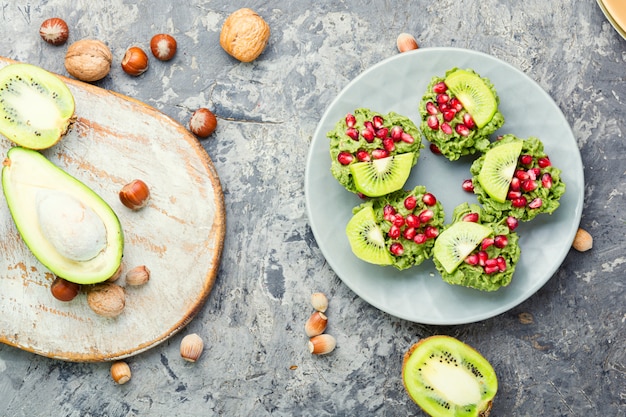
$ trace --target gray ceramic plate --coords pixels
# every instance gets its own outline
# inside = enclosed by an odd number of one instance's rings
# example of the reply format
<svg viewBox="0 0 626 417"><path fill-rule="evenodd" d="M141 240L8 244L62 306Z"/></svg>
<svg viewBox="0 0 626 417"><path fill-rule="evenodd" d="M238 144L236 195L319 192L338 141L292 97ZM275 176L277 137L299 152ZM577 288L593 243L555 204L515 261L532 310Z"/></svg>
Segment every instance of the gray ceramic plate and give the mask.
<svg viewBox="0 0 626 417"><path fill-rule="evenodd" d="M343 282L364 300L381 310L397 317L424 324L450 325L480 321L500 314L518 305L532 295L553 276L569 251L579 224L583 202L584 180L582 162L575 138L563 114L548 94L526 75L510 65L484 53L454 48L424 48L391 57L365 71L346 86L326 110L314 134L306 165L305 189L308 215L315 238L328 263ZM431 78L444 75L452 67L471 68L494 83L500 98L500 109L506 120L504 125L496 134L511 133L523 138L534 136L541 138L554 165L563 170L562 178L568 187L558 210L552 215L541 215L518 228L522 253L512 283L507 287L491 293L446 284L442 281L431 260L405 271L372 265L361 261L353 255L345 234L345 227L351 216L351 210L362 201L341 187L330 172L329 144L326 134L342 118L357 107L366 107L382 113L393 111L409 117L419 126L418 104ZM443 203L448 221L455 206L463 202L477 202L474 196L462 190L461 182L468 177L472 158L452 162L431 153L426 144L405 188L424 185Z"/></svg>

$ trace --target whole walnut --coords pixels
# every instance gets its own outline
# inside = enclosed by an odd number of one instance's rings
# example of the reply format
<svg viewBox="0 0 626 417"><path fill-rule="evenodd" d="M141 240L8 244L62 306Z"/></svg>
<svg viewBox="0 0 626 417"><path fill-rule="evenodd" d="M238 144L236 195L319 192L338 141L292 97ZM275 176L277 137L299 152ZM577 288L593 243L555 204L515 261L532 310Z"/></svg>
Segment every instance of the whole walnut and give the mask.
<svg viewBox="0 0 626 417"><path fill-rule="evenodd" d="M87 290L87 301L90 308L97 314L106 317L116 317L125 309L125 293L124 288L116 284L108 282L104 282L93 286Z"/></svg>
<svg viewBox="0 0 626 417"><path fill-rule="evenodd" d="M112 54L107 45L98 40L84 39L75 42L68 47L65 58L65 67L69 74L80 80L90 82L98 81L106 76L110 71L112 60Z"/></svg>
<svg viewBox="0 0 626 417"><path fill-rule="evenodd" d="M264 50L268 42L270 35L270 27L257 13L248 8L242 8L229 15L223 25L220 35L220 44L225 51L235 58L243 62L250 62L257 58Z"/></svg>

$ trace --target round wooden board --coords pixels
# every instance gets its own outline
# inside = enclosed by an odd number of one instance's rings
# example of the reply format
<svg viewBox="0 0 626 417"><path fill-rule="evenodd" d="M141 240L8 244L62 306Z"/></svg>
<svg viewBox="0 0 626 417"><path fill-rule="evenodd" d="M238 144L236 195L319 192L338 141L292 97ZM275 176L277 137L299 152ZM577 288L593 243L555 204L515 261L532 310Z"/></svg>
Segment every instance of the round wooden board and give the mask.
<svg viewBox="0 0 626 417"><path fill-rule="evenodd" d="M157 110L141 102L92 85L61 77L68 84L75 98L77 119L65 137L56 146L41 152L54 163L89 186L105 200L117 214L123 227L125 242L123 265L125 271L144 264L151 270L150 282L140 287L125 287L123 275L118 282L126 290L126 307L120 316L111 319L98 316L88 307L84 292L70 302L61 302L52 297L49 287L55 276L36 259L22 241L9 212L4 195L0 197L0 341L43 356L77 362L107 361L131 356L153 347L176 333L193 319L209 295L217 275L225 233L225 212L222 189L212 161L194 136L183 126ZM151 189L150 205L136 212L121 205L118 194L123 185L136 178L144 180ZM0 155L5 156L12 143L0 135ZM14 61L0 58L0 68Z"/></svg>

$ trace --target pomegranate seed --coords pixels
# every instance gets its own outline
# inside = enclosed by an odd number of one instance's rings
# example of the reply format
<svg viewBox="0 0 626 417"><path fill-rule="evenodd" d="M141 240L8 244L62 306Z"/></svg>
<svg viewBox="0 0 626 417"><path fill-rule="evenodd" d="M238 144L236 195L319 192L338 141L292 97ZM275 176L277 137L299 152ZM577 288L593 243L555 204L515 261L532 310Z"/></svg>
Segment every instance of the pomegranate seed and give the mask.
<svg viewBox="0 0 626 417"><path fill-rule="evenodd" d="M504 272L507 268L507 263L504 257L500 256L496 258L497 265L500 272Z"/></svg>
<svg viewBox="0 0 626 417"><path fill-rule="evenodd" d="M394 242L390 247L390 251L393 255L397 256L401 256L404 252L404 249L402 244L398 242Z"/></svg>
<svg viewBox="0 0 626 417"><path fill-rule="evenodd" d="M475 127L475 123L473 119L470 114L466 112L466 113L463 114L463 122L469 129L473 129Z"/></svg>
<svg viewBox="0 0 626 417"><path fill-rule="evenodd" d="M409 134L405 132L403 132L401 136L401 140L404 142L411 144L414 142L414 138Z"/></svg>
<svg viewBox="0 0 626 417"><path fill-rule="evenodd" d="M468 264L473 266L477 265L479 261L478 256L477 254L471 254L467 257L466 257L464 261Z"/></svg>
<svg viewBox="0 0 626 417"><path fill-rule="evenodd" d="M534 176L534 179L538 178L541 174L541 169L537 167L534 167L528 171L529 175L532 175ZM531 173L532 170L532 174Z"/></svg>
<svg viewBox="0 0 626 417"><path fill-rule="evenodd" d="M526 154L520 156L520 162L524 165L529 165L533 162L533 158L532 155Z"/></svg>
<svg viewBox="0 0 626 417"><path fill-rule="evenodd" d="M416 207L417 201L415 196L409 195L411 196L406 197L404 201L404 205L407 210L412 210Z"/></svg>
<svg viewBox="0 0 626 417"><path fill-rule="evenodd" d="M438 108L439 112L442 112L446 111L450 109L450 105L447 103L442 103L438 105Z"/></svg>
<svg viewBox="0 0 626 417"><path fill-rule="evenodd" d="M367 200L369 197L362 193L358 192L357 195L360 199L365 200Z"/></svg>
<svg viewBox="0 0 626 417"><path fill-rule="evenodd" d="M513 177L510 184L509 189L513 191L519 191L521 188L521 181L519 178L515 177Z"/></svg>
<svg viewBox="0 0 626 417"><path fill-rule="evenodd" d="M441 126L441 130L446 134L448 135L452 134L453 131L451 126L447 123L443 122Z"/></svg>
<svg viewBox="0 0 626 417"><path fill-rule="evenodd" d="M405 229L403 235L405 239L409 240L413 240L416 234L416 229L411 227Z"/></svg>
<svg viewBox="0 0 626 417"><path fill-rule="evenodd" d="M363 129L361 132L361 135L367 142L372 143L375 137L375 132L371 130L367 129Z"/></svg>
<svg viewBox="0 0 626 417"><path fill-rule="evenodd" d="M435 104L429 101L426 105L426 109L427 113L431 115L435 115L439 113L437 106L435 106Z"/></svg>
<svg viewBox="0 0 626 417"><path fill-rule="evenodd" d="M551 174L550 173L546 173L544 174L543 174L541 179L542 187L547 188L551 188L553 183Z"/></svg>
<svg viewBox="0 0 626 417"><path fill-rule="evenodd" d="M354 158L353 155L347 152L340 152L337 158L339 163L343 165L348 165L352 162Z"/></svg>
<svg viewBox="0 0 626 417"><path fill-rule="evenodd" d="M435 238L439 235L439 231L438 228L429 225L425 228L424 233L425 234L427 238Z"/></svg>
<svg viewBox="0 0 626 417"><path fill-rule="evenodd" d="M374 149L371 154L374 159L382 159L388 157L389 157L389 153L387 150L383 149Z"/></svg>
<svg viewBox="0 0 626 417"><path fill-rule="evenodd" d="M424 209L419 215L419 219L421 224L426 223L431 220L434 216L434 212L433 211L429 209Z"/></svg>
<svg viewBox="0 0 626 417"><path fill-rule="evenodd" d="M346 130L346 135L348 135L351 139L356 140L360 139L359 138L359 134L356 128L351 127Z"/></svg>
<svg viewBox="0 0 626 417"><path fill-rule="evenodd" d="M440 155L441 155L441 151L440 150L435 144L431 143L429 146L430 150L433 154Z"/></svg>
<svg viewBox="0 0 626 417"><path fill-rule="evenodd" d="M529 169L528 171L527 169L528 178L533 181L537 179L537 174L535 170L531 169Z"/></svg>
<svg viewBox="0 0 626 417"><path fill-rule="evenodd" d="M362 150L358 150L356 154L357 159L361 162L366 162L371 160L370 154L365 150L361 149Z"/></svg>
<svg viewBox="0 0 626 417"><path fill-rule="evenodd" d="M512 202L513 207L520 208L521 208L525 207L527 203L527 199L523 196L521 196L521 197L513 199Z"/></svg>
<svg viewBox="0 0 626 417"><path fill-rule="evenodd" d="M490 258L492 259L487 259L484 266L487 268L496 267L497 269L497 260L494 258Z"/></svg>
<svg viewBox="0 0 626 417"><path fill-rule="evenodd" d="M417 233L419 234L416 234L413 240L416 244L422 244L426 242L427 240L427 239L426 235L422 233Z"/></svg>
<svg viewBox="0 0 626 417"><path fill-rule="evenodd" d="M375 136L381 139L383 139L387 137L389 132L389 129L385 127L378 129L375 134Z"/></svg>
<svg viewBox="0 0 626 417"><path fill-rule="evenodd" d="M450 99L449 95L448 95L445 93L441 93L436 96L436 100L439 105L448 103L448 102Z"/></svg>
<svg viewBox="0 0 626 417"><path fill-rule="evenodd" d="M459 111L463 110L463 106L459 100L455 97L450 100L450 104L451 108L455 110L455 112L459 112Z"/></svg>
<svg viewBox="0 0 626 417"><path fill-rule="evenodd" d="M534 199L527 205L531 208L534 209L540 208L542 205L542 199L538 197Z"/></svg>
<svg viewBox="0 0 626 417"><path fill-rule="evenodd" d="M522 192L520 191L519 191L512 190L508 192L507 197L510 200L514 200L519 198L522 196Z"/></svg>
<svg viewBox="0 0 626 417"><path fill-rule="evenodd" d="M437 130L439 127L439 121L437 117L438 116L432 115L427 118L427 126L433 130Z"/></svg>
<svg viewBox="0 0 626 417"><path fill-rule="evenodd" d="M346 115L345 120L347 127L351 128L355 126L356 122L356 119L354 115L349 113L349 114Z"/></svg>
<svg viewBox="0 0 626 417"><path fill-rule="evenodd" d="M497 248L501 249L507 246L508 244L508 238L504 235L496 235L494 239L494 244Z"/></svg>
<svg viewBox="0 0 626 417"><path fill-rule="evenodd" d="M537 162L539 167L541 168L545 168L551 166L551 162L547 156L546 157L538 158Z"/></svg>
<svg viewBox="0 0 626 417"><path fill-rule="evenodd" d="M393 222L394 225L398 227L401 227L405 225L405 218L399 213L397 213Z"/></svg>
<svg viewBox="0 0 626 417"><path fill-rule="evenodd" d="M488 256L487 252L483 251L479 251L477 254L478 260L478 264L481 266L485 266L486 261L488 260Z"/></svg>
<svg viewBox="0 0 626 417"><path fill-rule="evenodd" d="M433 92L438 94L443 93L444 93L447 91L447 87L444 81L438 83L433 86Z"/></svg>
<svg viewBox="0 0 626 417"><path fill-rule="evenodd" d="M457 132L459 135L464 136L468 136L470 133L470 129L466 128L468 127L461 123L460 123L455 126L456 133Z"/></svg>
<svg viewBox="0 0 626 417"><path fill-rule="evenodd" d="M383 127L384 122L382 117L378 115L375 115L372 120L373 125L375 129L379 129Z"/></svg>
<svg viewBox="0 0 626 417"><path fill-rule="evenodd" d="M388 232L388 236L392 239L397 239L399 238L401 234L401 228L395 225L392 225L389 230Z"/></svg>
<svg viewBox="0 0 626 417"><path fill-rule="evenodd" d="M419 217L413 214L408 214L405 219L405 224L406 222L407 227L416 228L420 226L420 222Z"/></svg>
<svg viewBox="0 0 626 417"><path fill-rule="evenodd" d="M471 179L467 179L462 182L462 189L468 192L472 192L474 191L474 187L473 183Z"/></svg>
<svg viewBox="0 0 626 417"><path fill-rule="evenodd" d="M521 187L525 192L530 192L534 190L538 187L536 182L530 179L529 179L522 182Z"/></svg>
<svg viewBox="0 0 626 417"><path fill-rule="evenodd" d="M489 247L494 244L494 238L486 237L488 238L483 239L482 243L481 244L481 248L482 250L486 250Z"/></svg>
<svg viewBox="0 0 626 417"><path fill-rule="evenodd" d="M388 136L390 137L385 137L383 140L383 146L387 151L392 152L395 150L395 143L392 137Z"/></svg>
<svg viewBox="0 0 626 417"><path fill-rule="evenodd" d="M462 221L469 222L478 222L479 218L479 214L474 212L472 212L463 216Z"/></svg>
<svg viewBox="0 0 626 417"><path fill-rule="evenodd" d="M513 231L514 230L518 227L519 223L518 219L512 216L508 216L506 220L507 225L509 229L509 230Z"/></svg>
<svg viewBox="0 0 626 417"><path fill-rule="evenodd" d="M396 211L394 207L392 205L388 204L383 208L383 218L388 221L392 222L395 218Z"/></svg>
<svg viewBox="0 0 626 417"><path fill-rule="evenodd" d="M526 171L522 170L516 170L514 176L520 180L522 181L525 180L529 179L528 173Z"/></svg>
<svg viewBox="0 0 626 417"><path fill-rule="evenodd" d="M450 110L445 110L447 111L443 112L443 116L444 120L448 122L454 119L456 112L456 111L452 109Z"/></svg>
<svg viewBox="0 0 626 417"><path fill-rule="evenodd" d="M499 272L499 269L497 265L498 264L491 266L485 266L484 268L484 272L489 275Z"/></svg>
<svg viewBox="0 0 626 417"><path fill-rule="evenodd" d="M369 130L373 132L375 132L376 129L374 127L372 122L370 121L365 121L364 124L365 129Z"/></svg>
<svg viewBox="0 0 626 417"><path fill-rule="evenodd" d="M437 203L437 199L436 198L433 194L429 193L425 193L422 198L422 201L428 206L433 206Z"/></svg>
<svg viewBox="0 0 626 417"><path fill-rule="evenodd" d="M391 136L394 141L400 141L402 136L403 130L404 129L400 126L393 126L391 130Z"/></svg>

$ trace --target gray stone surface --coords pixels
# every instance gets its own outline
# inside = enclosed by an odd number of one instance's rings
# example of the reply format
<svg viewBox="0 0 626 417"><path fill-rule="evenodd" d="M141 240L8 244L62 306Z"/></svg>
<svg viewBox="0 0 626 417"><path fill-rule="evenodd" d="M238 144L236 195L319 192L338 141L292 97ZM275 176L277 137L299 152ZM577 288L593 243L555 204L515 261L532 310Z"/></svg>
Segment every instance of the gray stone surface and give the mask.
<svg viewBox="0 0 626 417"><path fill-rule="evenodd" d="M236 4L226 1L186 0L180 2L113 0L104 2L57 0L39 2L22 0L0 2L0 54L66 75L62 60L67 46L53 47L41 42L37 31L44 18L61 15L70 24L72 41L87 37L102 39L111 47L116 61L111 74L97 85L144 101L185 124L196 107L207 106L217 114L220 124L214 136L201 142L215 164L224 187L228 221L224 252L217 282L204 308L183 331L155 348L128 359L134 375L130 383L118 387L109 376L109 363L70 363L41 357L6 345L0 346L0 416L207 416L211 415L386 416L424 415L403 390L400 374L403 354L412 343L431 334L448 334L468 342L490 359L498 374L500 386L493 410L495 416L614 416L626 414L626 319L624 283L626 256L624 108L626 93L626 43L609 25L595 2L528 0L409 1L405 0L250 2ZM585 167L585 202L581 225L595 236L594 249L583 254L572 250L550 281L526 302L492 319L461 326L427 326L397 319L370 306L346 287L327 265L311 233L306 214L303 186L305 157L316 125L327 105L352 78L379 61L397 53L394 40L401 31L413 33L422 47L453 46L486 52L520 69L540 84L554 99L573 128ZM241 64L225 54L218 44L220 25L229 13L243 6L257 10L273 28L270 43L264 54L252 64ZM150 37L160 31L174 34L180 46L174 62L153 62L147 74L131 79L118 66L126 47L137 44L147 47ZM330 356L310 356L302 326L310 312L309 295L316 290L329 294L330 333L337 337L338 347ZM199 332L208 347L198 364L182 362L178 349L183 334Z"/></svg>

